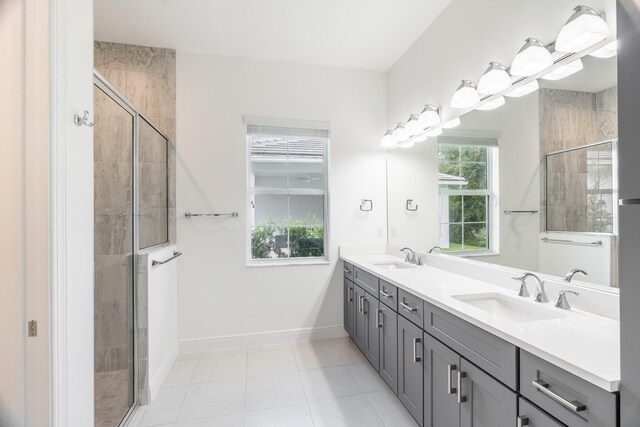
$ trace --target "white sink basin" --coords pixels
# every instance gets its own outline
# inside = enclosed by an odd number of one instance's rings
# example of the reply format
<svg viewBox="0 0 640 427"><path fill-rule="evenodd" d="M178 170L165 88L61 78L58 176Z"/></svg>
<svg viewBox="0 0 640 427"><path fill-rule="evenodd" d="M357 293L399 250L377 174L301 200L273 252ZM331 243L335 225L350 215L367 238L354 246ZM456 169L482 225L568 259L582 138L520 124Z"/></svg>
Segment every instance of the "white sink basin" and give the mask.
<svg viewBox="0 0 640 427"><path fill-rule="evenodd" d="M398 261L386 261L382 262L373 262L372 264L377 267L380 268L387 270L408 269L416 268L416 266L411 264L405 263Z"/></svg>
<svg viewBox="0 0 640 427"><path fill-rule="evenodd" d="M497 293L482 293L480 294L458 295L453 297L465 303L496 316L518 323L554 319L564 317L564 314L551 308L537 307L531 303L524 302L516 298Z"/></svg>

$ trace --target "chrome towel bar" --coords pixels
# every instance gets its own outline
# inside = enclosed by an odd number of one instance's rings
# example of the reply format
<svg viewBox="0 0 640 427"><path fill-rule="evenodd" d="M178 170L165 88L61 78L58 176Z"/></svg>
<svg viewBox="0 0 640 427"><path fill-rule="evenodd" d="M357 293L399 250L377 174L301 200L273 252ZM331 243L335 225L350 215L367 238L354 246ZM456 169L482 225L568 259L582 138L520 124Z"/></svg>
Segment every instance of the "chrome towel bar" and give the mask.
<svg viewBox="0 0 640 427"><path fill-rule="evenodd" d="M571 244L575 245L590 246L602 246L603 242L601 240L588 242L577 241L562 239L552 239L545 237L541 237L541 241L548 243Z"/></svg>
<svg viewBox="0 0 640 427"><path fill-rule="evenodd" d="M504 213L505 214L509 215L514 214L536 214L540 211L536 210L505 210Z"/></svg>
<svg viewBox="0 0 640 427"><path fill-rule="evenodd" d="M163 261L153 260L152 263L152 267L165 264L182 255L182 252L173 251L173 256Z"/></svg>
<svg viewBox="0 0 640 427"><path fill-rule="evenodd" d="M238 218L240 213L236 212L226 213L197 213L185 212L185 216L186 218L199 217L213 217L230 216L234 218Z"/></svg>

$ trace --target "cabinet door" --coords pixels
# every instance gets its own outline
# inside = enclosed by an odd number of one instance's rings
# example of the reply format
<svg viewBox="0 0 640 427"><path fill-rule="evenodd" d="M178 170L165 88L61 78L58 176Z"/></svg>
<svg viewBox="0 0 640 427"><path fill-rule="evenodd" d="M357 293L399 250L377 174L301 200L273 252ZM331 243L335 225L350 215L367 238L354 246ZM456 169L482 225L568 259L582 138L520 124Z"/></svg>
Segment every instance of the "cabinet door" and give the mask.
<svg viewBox="0 0 640 427"><path fill-rule="evenodd" d="M519 413L517 425L518 427L522 426L537 427L562 427L563 425L552 417L522 398L519 398Z"/></svg>
<svg viewBox="0 0 640 427"><path fill-rule="evenodd" d="M425 354L424 369L424 427L460 427L460 406L457 400L456 377L457 372L460 367L460 356L434 338L424 333L424 350Z"/></svg>
<svg viewBox="0 0 640 427"><path fill-rule="evenodd" d="M363 303L365 296L365 291L358 286L354 286L354 312L355 310L353 328L353 339L355 343L363 353L365 348L365 339L366 323L365 323Z"/></svg>
<svg viewBox="0 0 640 427"><path fill-rule="evenodd" d="M423 357L422 330L400 315L398 318L398 397L403 404L421 427L423 424Z"/></svg>
<svg viewBox="0 0 640 427"><path fill-rule="evenodd" d="M379 345L378 316L379 302L376 297L373 296L366 291L363 303L363 308L365 324L365 333L364 350L363 352L376 371L379 371Z"/></svg>
<svg viewBox="0 0 640 427"><path fill-rule="evenodd" d="M398 316L396 312L387 306L381 303L378 312L378 320L380 343L380 357L379 355L380 367L379 372L381 376L394 393L397 395L397 377L398 361L397 318Z"/></svg>
<svg viewBox="0 0 640 427"><path fill-rule="evenodd" d="M464 359L461 359L461 368L456 375L460 377L457 383L460 403L461 427L513 427L516 421L517 413L517 395L509 389Z"/></svg>
<svg viewBox="0 0 640 427"><path fill-rule="evenodd" d="M355 299L354 284L346 278L344 280L344 327L347 332L349 336L353 338L354 330L355 303Z"/></svg>

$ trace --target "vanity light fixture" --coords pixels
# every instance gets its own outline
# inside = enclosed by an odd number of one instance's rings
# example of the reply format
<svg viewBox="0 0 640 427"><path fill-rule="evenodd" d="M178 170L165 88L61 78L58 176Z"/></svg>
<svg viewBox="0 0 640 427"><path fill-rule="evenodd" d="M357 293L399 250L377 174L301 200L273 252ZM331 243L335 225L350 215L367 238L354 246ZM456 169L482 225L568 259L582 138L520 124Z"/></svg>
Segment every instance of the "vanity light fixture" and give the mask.
<svg viewBox="0 0 640 427"><path fill-rule="evenodd" d="M506 70L505 66L498 62L490 62L489 66L485 71L478 83L477 88L478 93L488 95L492 95L502 91L511 86L511 78Z"/></svg>
<svg viewBox="0 0 640 427"><path fill-rule="evenodd" d="M411 114L410 117L405 126L406 131L409 136L415 135L419 133L424 130L424 128L421 124L419 120L419 116L416 114Z"/></svg>
<svg viewBox="0 0 640 427"><path fill-rule="evenodd" d="M469 80L462 80L462 82L454 94L451 101L451 108L463 109L471 107L480 102L480 97L477 91L477 87L475 83Z"/></svg>
<svg viewBox="0 0 640 427"><path fill-rule="evenodd" d="M591 7L579 5L575 7L572 15L562 28L557 38L555 45L555 49L560 52L572 53L581 51L609 37L610 31L606 21L596 12Z"/></svg>
<svg viewBox="0 0 640 427"><path fill-rule="evenodd" d="M540 78L548 80L559 80L563 78L567 77L583 69L583 64L580 58L570 63L557 68L545 75Z"/></svg>
<svg viewBox="0 0 640 427"><path fill-rule="evenodd" d="M391 147L395 146L397 142L396 141L393 135L393 131L391 130L387 130L383 138L382 137L381 146L384 147Z"/></svg>
<svg viewBox="0 0 640 427"><path fill-rule="evenodd" d="M398 144L404 141L410 136L407 131L406 129L406 125L403 123L398 123L396 127L393 132L393 136L396 144Z"/></svg>
<svg viewBox="0 0 640 427"><path fill-rule="evenodd" d="M438 108L432 105L427 104L423 108L419 116L419 120L422 127L422 129L430 127L439 123L441 119L440 117L440 113Z"/></svg>
<svg viewBox="0 0 640 427"><path fill-rule="evenodd" d="M477 110L488 111L496 109L505 104L505 100L504 96L501 96L497 98L478 107L477 106Z"/></svg>
<svg viewBox="0 0 640 427"><path fill-rule="evenodd" d="M590 53L589 55L594 57L603 59L610 58L617 55L617 40L615 40L602 47Z"/></svg>
<svg viewBox="0 0 640 427"><path fill-rule="evenodd" d="M399 147L404 149L413 147L415 144L416 143L412 140L407 140L398 144L398 148Z"/></svg>
<svg viewBox="0 0 640 427"><path fill-rule="evenodd" d="M438 136L443 134L443 130L441 127L437 127L439 128L432 129L426 132L426 136L429 137L433 137Z"/></svg>
<svg viewBox="0 0 640 427"><path fill-rule="evenodd" d="M456 127L460 125L461 122L459 117L445 123L441 126L444 129L451 129Z"/></svg>
<svg viewBox="0 0 640 427"><path fill-rule="evenodd" d="M539 86L537 80L535 80L522 86L516 88L505 94L505 96L512 97L521 97L538 90Z"/></svg>
<svg viewBox="0 0 640 427"><path fill-rule="evenodd" d="M510 69L511 74L515 76L522 76L526 77L531 76L553 65L553 59L551 54L542 42L534 38L527 38L525 43L519 51L514 60Z"/></svg>

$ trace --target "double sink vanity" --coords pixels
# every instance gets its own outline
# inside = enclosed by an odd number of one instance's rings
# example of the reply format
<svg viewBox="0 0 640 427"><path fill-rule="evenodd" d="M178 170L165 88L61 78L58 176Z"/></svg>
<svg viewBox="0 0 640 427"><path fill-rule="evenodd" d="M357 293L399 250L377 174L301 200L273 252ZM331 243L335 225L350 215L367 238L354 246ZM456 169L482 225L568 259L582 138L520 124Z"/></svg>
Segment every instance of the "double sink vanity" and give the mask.
<svg viewBox="0 0 640 427"><path fill-rule="evenodd" d="M582 310L556 306L557 291L549 292L549 302L536 302L532 279L529 283L531 296L519 296L520 281L514 281L512 289L428 265L430 259L439 255L425 255L426 265L417 266L390 255L341 255L344 265L344 326L351 338L420 426L437 427L475 426L508 427L516 426L555 427L567 426L614 427L618 425L619 351L619 321Z"/></svg>

